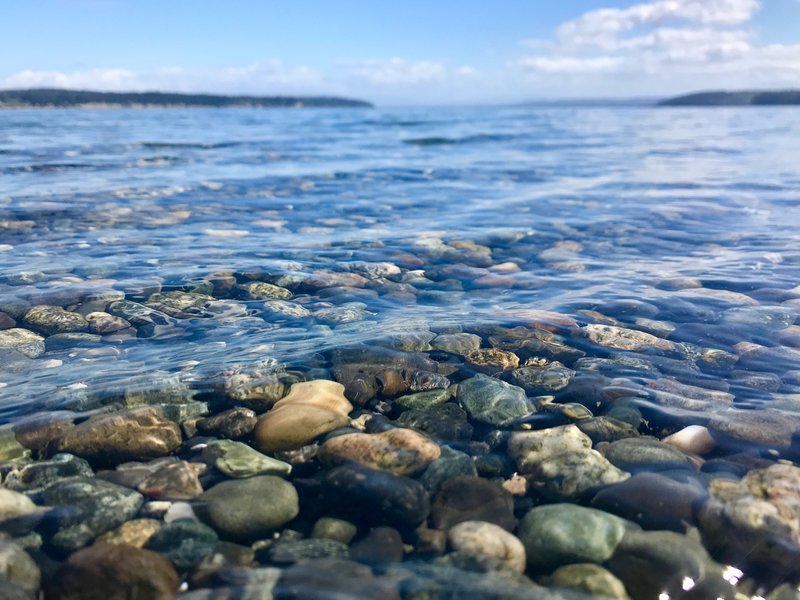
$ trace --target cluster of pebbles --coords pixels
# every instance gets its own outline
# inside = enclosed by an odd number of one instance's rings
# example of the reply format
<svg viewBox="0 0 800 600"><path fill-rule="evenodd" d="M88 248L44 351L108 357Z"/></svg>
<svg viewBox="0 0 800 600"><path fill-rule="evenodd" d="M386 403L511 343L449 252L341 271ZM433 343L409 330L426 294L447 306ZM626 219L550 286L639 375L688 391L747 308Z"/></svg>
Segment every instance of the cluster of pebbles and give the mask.
<svg viewBox="0 0 800 600"><path fill-rule="evenodd" d="M301 364L285 365L271 357L219 366L183 363L180 368L140 373L137 385L115 395L73 385L71 401L15 419L0 428L0 598L76 600L106 599L257 600L275 598L514 598L561 599L742 598L797 599L800 571L800 364L799 289L760 290L753 296L691 280L660 281L675 320L664 319L656 302L627 299L555 312L522 306L491 322L455 324L448 320L375 336L369 342L328 348ZM80 298L0 302L0 373L17 375L70 366L68 361L113 361L129 344L168 343L199 323L339 329L366 322L386 303L421 297L432 301L455 280L481 290L516 285L518 265L491 261L491 250L469 241L429 247L429 251L464 264L423 271L410 257L305 273L215 273L194 286L117 291L97 280ZM701 331L687 314L710 304L716 309L715 324ZM562 244L545 257L568 271L575 249ZM36 273L3 279L5 290L36 284Z"/></svg>

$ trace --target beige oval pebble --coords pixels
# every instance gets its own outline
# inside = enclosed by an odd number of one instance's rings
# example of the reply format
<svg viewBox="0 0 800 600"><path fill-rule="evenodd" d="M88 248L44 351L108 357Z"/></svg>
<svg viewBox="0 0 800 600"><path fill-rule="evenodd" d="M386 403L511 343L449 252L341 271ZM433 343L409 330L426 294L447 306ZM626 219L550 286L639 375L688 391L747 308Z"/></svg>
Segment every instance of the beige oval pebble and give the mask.
<svg viewBox="0 0 800 600"><path fill-rule="evenodd" d="M441 451L438 445L424 435L409 429L397 428L376 434L354 433L334 437L325 442L320 449L319 458L330 465L345 462L355 462L371 468L387 471L399 475L409 475L419 472L431 462L439 458Z"/></svg>
<svg viewBox="0 0 800 600"><path fill-rule="evenodd" d="M666 437L662 441L685 452L697 454L701 455L706 454L715 448L716 442L707 428L699 425L690 425L673 434Z"/></svg>
<svg viewBox="0 0 800 600"><path fill-rule="evenodd" d="M538 431L516 432L512 434L508 443L508 452L516 462L519 472L526 474L532 474L539 464L551 456L569 451L578 451L588 449L592 447L591 439L574 425L570 424Z"/></svg>
<svg viewBox="0 0 800 600"><path fill-rule="evenodd" d="M497 525L482 521L464 521L450 528L448 532L448 540L453 550L466 552L472 554L482 554L501 559L509 565L515 572L524 573L526 566L526 551L521 541L516 537Z"/></svg>

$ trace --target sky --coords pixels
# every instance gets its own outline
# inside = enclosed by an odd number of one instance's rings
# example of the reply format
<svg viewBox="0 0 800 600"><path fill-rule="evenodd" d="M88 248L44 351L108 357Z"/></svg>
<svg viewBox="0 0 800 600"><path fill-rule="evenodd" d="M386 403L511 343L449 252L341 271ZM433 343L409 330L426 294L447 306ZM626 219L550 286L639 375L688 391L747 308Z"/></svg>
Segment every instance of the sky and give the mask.
<svg viewBox="0 0 800 600"><path fill-rule="evenodd" d="M268 95L339 95L367 99L382 105L491 103L570 98L660 97L707 89L800 88L800 0L239 0L0 0L0 88L56 87L113 91L153 90Z"/></svg>

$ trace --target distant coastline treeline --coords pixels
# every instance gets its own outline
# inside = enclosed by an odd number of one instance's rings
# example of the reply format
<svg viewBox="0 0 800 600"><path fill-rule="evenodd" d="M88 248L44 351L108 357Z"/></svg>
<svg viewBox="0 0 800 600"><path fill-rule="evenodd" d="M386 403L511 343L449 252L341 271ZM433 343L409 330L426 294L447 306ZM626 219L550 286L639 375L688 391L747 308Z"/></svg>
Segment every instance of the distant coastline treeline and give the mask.
<svg viewBox="0 0 800 600"><path fill-rule="evenodd" d="M111 107L313 107L372 107L371 103L360 100L336 97L320 96L237 96L164 92L104 92L77 90L39 88L34 89L0 90L0 108L50 107L55 108L104 106Z"/></svg>
<svg viewBox="0 0 800 600"><path fill-rule="evenodd" d="M779 90L777 91L737 91L733 92L721 91L702 92L679 96L663 100L657 103L658 106L766 106L789 105L800 105L800 90Z"/></svg>

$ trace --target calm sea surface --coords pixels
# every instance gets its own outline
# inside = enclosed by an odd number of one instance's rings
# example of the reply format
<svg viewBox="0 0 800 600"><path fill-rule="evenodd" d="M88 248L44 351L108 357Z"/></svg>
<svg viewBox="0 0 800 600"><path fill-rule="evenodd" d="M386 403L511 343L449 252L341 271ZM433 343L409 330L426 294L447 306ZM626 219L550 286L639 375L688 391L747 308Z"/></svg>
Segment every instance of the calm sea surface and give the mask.
<svg viewBox="0 0 800 600"><path fill-rule="evenodd" d="M0 330L29 329L44 335L44 345L24 347L0 337L0 424L45 411L102 411L114 406L159 403L182 405L189 415L204 401L214 412L235 404L238 385L249 390L281 380L338 379L361 412L396 419L401 412L384 371L395 366L406 380L403 392L445 387L483 373L522 387L539 410L504 427L492 427L469 411L475 437L457 446L475 457L499 447L489 430L549 427L607 415L656 440L694 424L712 433L711 446L694 441L693 484L704 490L717 475L733 478L800 456L800 151L800 108L568 108L510 107L313 110L222 109L108 110L0 110ZM746 591L753 594L795 577L768 556L735 564L759 582ZM103 327L41 325L28 311L42 305L105 319ZM721 563L732 562L720 548L719 532L706 522L703 539ZM796 523L778 537L800 556ZM656 462L624 467L626 472L665 470ZM594 430L594 443L613 441L616 434ZM518 516L540 499L517 499ZM514 464L495 473L510 478Z"/></svg>

